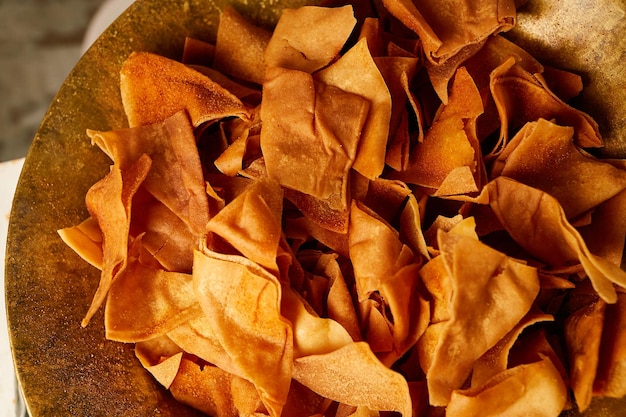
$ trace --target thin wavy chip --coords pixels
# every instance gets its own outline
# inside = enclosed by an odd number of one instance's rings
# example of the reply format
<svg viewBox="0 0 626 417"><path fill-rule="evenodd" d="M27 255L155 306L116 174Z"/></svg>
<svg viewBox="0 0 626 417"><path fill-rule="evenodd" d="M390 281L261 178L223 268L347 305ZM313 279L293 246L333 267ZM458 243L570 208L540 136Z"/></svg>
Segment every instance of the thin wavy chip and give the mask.
<svg viewBox="0 0 626 417"><path fill-rule="evenodd" d="M263 123L261 134L261 145L268 176L276 180L282 185L321 200L325 200L332 209L342 210L349 206L347 195L347 175L354 162L362 128L368 114L369 102L358 95L343 91L339 88L317 82L309 74L299 71L274 68L269 74L264 86L264 97L261 109L261 119Z"/></svg>
<svg viewBox="0 0 626 417"><path fill-rule="evenodd" d="M544 357L538 362L518 366L495 376L482 387L456 391L452 393L451 399L446 410L446 417L481 417L487 415L497 417L526 416L558 417L566 404L567 396L567 387L563 382L558 371L549 358Z"/></svg>
<svg viewBox="0 0 626 417"><path fill-rule="evenodd" d="M411 152L409 165L405 171L391 173L390 177L399 179L409 183L435 189L439 188L452 173L457 178L448 180L446 195L463 194L478 191L477 182L480 178L479 174L482 170L480 154L477 150L479 146L476 137L474 121L483 111L482 99L472 79L467 72L461 68L457 72L452 85L450 99L447 105L442 105L435 120L430 128L426 133L422 143L418 143ZM466 178L466 169L460 172L454 170L462 167L467 167L471 174L470 178Z"/></svg>
<svg viewBox="0 0 626 417"><path fill-rule="evenodd" d="M196 297L215 332L215 336L234 365L242 372L241 376L255 385L263 402L272 416L279 416L286 401L292 374L294 349L291 324L280 313L281 294L282 290L278 279L253 262L239 256L227 256L212 252L202 253L196 250L194 260L194 269L193 274Z"/></svg>
<svg viewBox="0 0 626 417"><path fill-rule="evenodd" d="M410 248L401 242L397 231L364 205L353 201L350 217L349 242L349 249L353 267L356 284L356 289L359 301L365 300L375 291L380 290L385 281L390 279L403 267L413 263L414 256Z"/></svg>
<svg viewBox="0 0 626 417"><path fill-rule="evenodd" d="M135 355L144 367L154 376L157 381L167 389L170 387L178 372L183 355L183 351L166 336L160 336L152 339L135 343Z"/></svg>
<svg viewBox="0 0 626 417"><path fill-rule="evenodd" d="M143 265L137 261L130 263L122 274L112 283L105 308L105 327L106 337L111 340L130 343L148 340L164 335L174 328L201 314L201 310L195 299L192 275L166 271Z"/></svg>
<svg viewBox="0 0 626 417"><path fill-rule="evenodd" d="M278 21L265 51L264 59L267 67L278 67L311 73L331 63L340 53L347 41L356 23L352 6L348 5L342 7L330 8L314 6L306 6L295 9L284 9Z"/></svg>
<svg viewBox="0 0 626 417"><path fill-rule="evenodd" d="M409 0L382 0L385 7L406 26L417 34L422 41L426 58L436 65L440 65L469 47L482 42L491 35L510 30L514 26L516 18L516 3L512 0L481 0L477 1L467 0L434 0L417 2Z"/></svg>
<svg viewBox="0 0 626 417"><path fill-rule="evenodd" d="M235 78L252 82L261 85L265 77L265 65L264 54L273 32L253 24L242 16L232 6L228 6L221 12L217 33L217 38L215 46L214 68L219 71Z"/></svg>
<svg viewBox="0 0 626 417"><path fill-rule="evenodd" d="M515 57L510 57L491 73L490 89L497 108L501 123L500 136L499 141L493 152L497 155L510 139L510 132L520 128L528 122L543 118L547 120L554 120L558 125L571 126L575 129L574 140L576 145L583 148L602 147L604 142L599 132L598 123L587 114L568 105L548 89L544 79L533 75L520 65Z"/></svg>
<svg viewBox="0 0 626 417"><path fill-rule="evenodd" d="M484 192L489 195L489 203L500 222L515 241L533 256L553 267L561 267L577 263L581 264L598 294L608 303L614 303L617 298L614 283L623 288L626 287L626 273L613 263L590 252L579 232L568 222L563 210L555 198L542 191L505 177L498 177L487 185Z"/></svg>
<svg viewBox="0 0 626 417"><path fill-rule="evenodd" d="M293 342L294 358L330 353L343 347L353 342L349 334L339 323L331 319L319 317L305 300L291 288L287 287L283 287L281 303L281 313L285 318L291 322L294 338Z"/></svg>
<svg viewBox="0 0 626 417"><path fill-rule="evenodd" d="M245 374L236 364L223 347L219 339L219 334L214 328L215 323L203 314L201 314L196 317L172 329L166 336L182 350L187 353L195 356L208 363L211 363L228 372L238 376L243 377Z"/></svg>
<svg viewBox="0 0 626 417"><path fill-rule="evenodd" d="M89 217L77 225L58 230L58 233L64 243L74 250L80 257L93 266L102 271L103 256L102 241L102 233L95 218Z"/></svg>
<svg viewBox="0 0 626 417"><path fill-rule="evenodd" d="M120 71L120 87L123 105L130 127L146 125L157 123L183 110L187 111L194 127L230 116L247 117L248 111L238 98L204 75L177 61L156 54L145 52L132 52L124 62Z"/></svg>
<svg viewBox="0 0 626 417"><path fill-rule="evenodd" d="M315 74L315 79L367 99L371 105L358 147L358 151L354 165L354 169L365 177L373 179L381 175L384 170L386 146L388 142L392 111L392 103L391 94L380 71L370 53L365 39L362 39L333 64ZM359 68L358 72L354 72L354 68Z"/></svg>
<svg viewBox="0 0 626 417"><path fill-rule="evenodd" d="M116 278L123 273L128 261L128 251L131 216L132 199L135 194L147 176L151 166L151 159L143 154L135 163L127 169L123 170L116 164L112 165L108 174L89 189L85 198L87 208L91 216L97 223L99 228L102 232L102 270L99 284L89 308L81 324L84 328L88 324L92 317L106 299L109 289Z"/></svg>
<svg viewBox="0 0 626 417"><path fill-rule="evenodd" d="M570 372L570 382L579 412L585 411L590 405L593 393L593 388L596 377L601 345L603 326L605 318L606 303L600 299L577 310L567 317L564 328L565 342L568 353Z"/></svg>
<svg viewBox="0 0 626 417"><path fill-rule="evenodd" d="M365 342L355 342L331 353L323 355L315 355L299 358L294 361L294 379L323 396L348 405L357 406L364 406L374 410L398 411L404 416L411 416L412 404L407 383L403 376L389 369L379 361Z"/></svg>
<svg viewBox="0 0 626 417"><path fill-rule="evenodd" d="M170 391L177 400L193 407L209 415L234 417L238 415L234 403L232 391L233 381L236 377L215 366L198 363L184 357L180 363L180 368L170 387ZM246 393L250 398L254 398L254 387L250 386Z"/></svg>
<svg viewBox="0 0 626 417"><path fill-rule="evenodd" d="M430 404L441 406L448 404L453 391L461 388L470 374L475 362L511 330L528 313L539 291L539 282L536 269L522 264L489 247L475 238L455 233L439 232L439 245L449 277L452 289L449 310L451 319L443 322L440 336L430 365L426 370Z"/></svg>
<svg viewBox="0 0 626 417"><path fill-rule="evenodd" d="M88 135L95 144L123 169L131 165L143 154L148 155L152 161L152 166L142 186L184 221L195 236L205 236L205 224L208 220L208 201L201 163L192 126L185 112L180 111L156 124L103 132L88 130Z"/></svg>
<svg viewBox="0 0 626 417"><path fill-rule="evenodd" d="M580 150L573 142L574 128L557 125L544 119L528 123L514 137L494 162L494 168L491 173L492 177L502 175L516 180L529 186L543 190L558 200L569 220L590 210L619 193L626 188L626 170L619 169L607 162L598 159Z"/></svg>
<svg viewBox="0 0 626 417"><path fill-rule="evenodd" d="M606 306L604 323L602 333L601 350L596 377L594 384L594 395L604 396L618 398L623 397L626 393L626 387L623 382L626 377L626 293L618 293L618 299L616 303L611 305Z"/></svg>
<svg viewBox="0 0 626 417"><path fill-rule="evenodd" d="M622 265L623 257L625 251L626 235L626 218L620 214L626 212L626 191L623 191L595 208L593 212L591 223L587 226L578 229L591 252L617 265Z"/></svg>
<svg viewBox="0 0 626 417"><path fill-rule="evenodd" d="M218 235L240 253L252 261L275 273L278 273L278 266L276 261L281 234L281 226L283 191L277 183L269 179L262 179L257 181L236 198L228 204L207 223L206 227L208 232Z"/></svg>
<svg viewBox="0 0 626 417"><path fill-rule="evenodd" d="M380 290L380 294L388 306L391 315L390 320L392 324L393 348L391 352L380 356L381 361L390 367L408 351L415 344L425 331L430 321L430 303L418 292L419 278L418 271L422 265L415 263L401 268L392 278L384 282Z"/></svg>
<svg viewBox="0 0 626 417"><path fill-rule="evenodd" d="M191 273L193 261L193 250L198 244L198 237L194 235L182 219L175 214L162 203L146 192L141 192L135 198L131 214L132 218L130 232L133 237L141 236L141 243L154 259L158 261L165 270L174 272Z"/></svg>
<svg viewBox="0 0 626 417"><path fill-rule="evenodd" d="M492 378L498 374L507 370L509 366L509 359L510 351L520 335L526 328L541 322L549 322L554 321L554 316L542 312L538 309L532 309L517 325L494 346L490 349L474 363L471 380L471 387L476 388L483 386Z"/></svg>

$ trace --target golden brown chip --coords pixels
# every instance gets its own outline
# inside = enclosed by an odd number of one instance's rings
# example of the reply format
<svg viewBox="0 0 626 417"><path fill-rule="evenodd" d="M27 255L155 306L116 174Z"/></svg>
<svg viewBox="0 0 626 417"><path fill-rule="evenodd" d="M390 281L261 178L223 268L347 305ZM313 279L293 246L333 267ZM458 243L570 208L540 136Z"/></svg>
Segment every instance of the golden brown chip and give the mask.
<svg viewBox="0 0 626 417"><path fill-rule="evenodd" d="M542 78L534 76L516 62L515 58L511 57L491 73L490 89L497 107L501 123L500 139L493 153L498 154L503 146L508 142L510 132L523 126L526 122L533 121L543 118L549 120L554 119L559 125L572 126L575 130L575 145L585 148L603 146L603 141L599 132L597 123L587 114L568 105L550 91Z"/></svg>
<svg viewBox="0 0 626 417"><path fill-rule="evenodd" d="M226 256L212 252L202 253L197 251L194 260L194 269L193 273L196 298L200 304L215 333L216 338L235 367L240 371L240 375L255 385L264 404L272 415L278 416L286 401L292 374L293 360L293 336L290 323L280 314L281 286L277 278L247 259L239 256Z"/></svg>
<svg viewBox="0 0 626 417"><path fill-rule="evenodd" d="M264 55L266 66L283 68L311 73L327 65L336 58L348 39L356 23L352 6L348 5L343 7L331 8L312 6L307 6L296 9L285 9L282 13L272 35Z"/></svg>
<svg viewBox="0 0 626 417"><path fill-rule="evenodd" d="M617 265L622 265L625 244L626 228L626 219L620 214L626 212L626 191L623 191L600 205L594 209L591 223L587 226L578 229L579 230L591 252Z"/></svg>
<svg viewBox="0 0 626 417"><path fill-rule="evenodd" d="M237 251L256 263L277 274L278 266L276 261L281 233L282 201L283 191L277 183L269 179L262 179L257 181L226 206L209 221L206 227L208 231L217 235L234 247Z"/></svg>
<svg viewBox="0 0 626 417"><path fill-rule="evenodd" d="M564 334L569 360L571 385L579 411L583 412L590 406L593 391L593 387L598 365L606 303L601 299L572 313L566 320Z"/></svg>
<svg viewBox="0 0 626 417"><path fill-rule="evenodd" d="M192 276L188 274L169 272L142 265L139 261L135 261L130 263L122 274L115 279L110 288L105 309L105 330L107 339L125 342L135 342L148 340L164 335L174 328L201 314L201 310L195 299Z"/></svg>
<svg viewBox="0 0 626 417"><path fill-rule="evenodd" d="M474 363L471 380L471 387L477 388L487 384L490 379L500 373L505 371L509 366L509 356L511 348L518 338L521 333L528 327L541 322L554 321L554 316L543 313L537 309L533 309L505 336L493 347L486 352L483 356Z"/></svg>
<svg viewBox="0 0 626 417"><path fill-rule="evenodd" d="M99 284L90 306L82 322L84 328L104 301L113 282L126 268L128 257L129 233L132 198L148 174L152 162L148 156L143 155L132 166L122 171L118 165L112 165L109 174L90 188L86 196L86 205L91 216L97 223L99 228L102 232L102 270Z"/></svg>
<svg viewBox="0 0 626 417"><path fill-rule="evenodd" d="M264 99L261 109L261 119L264 124L261 133L261 148L263 153L268 176L278 181L281 185L302 192L318 199L327 201L331 208L340 210L348 207L347 194L347 174L354 162L362 128L368 113L369 103L363 98L335 87L316 82L309 74L299 71L280 69L275 69L268 73L268 78L264 84Z"/></svg>
<svg viewBox="0 0 626 417"><path fill-rule="evenodd" d="M614 303L617 298L613 283L625 288L626 284L626 273L617 266L609 261L591 253L580 234L567 220L563 211L557 200L544 192L504 177L498 177L486 186L485 191L489 196L489 203L500 222L516 242L532 255L551 266L556 267L569 265L573 263L580 262L598 294L608 303Z"/></svg>
<svg viewBox="0 0 626 417"><path fill-rule="evenodd" d="M102 248L102 233L95 219L90 216L78 225L65 228L58 230L58 234L65 243L87 262L98 269L102 270L103 257Z"/></svg>
<svg viewBox="0 0 626 417"><path fill-rule="evenodd" d="M160 336L152 339L135 343L135 354L141 363L154 377L157 381L167 389L169 389L179 370L180 364L183 357L183 351L166 336Z"/></svg>
<svg viewBox="0 0 626 417"><path fill-rule="evenodd" d="M336 351L323 355L316 355L299 358L294 361L294 378L304 385L327 398L354 406L363 406L376 410L398 411L404 416L410 416L412 408L411 400L407 383L403 376L384 366L376 357L365 342L356 342L348 345Z"/></svg>
<svg viewBox="0 0 626 417"><path fill-rule="evenodd" d="M519 416L535 416L556 417L560 415L567 398L567 389L555 367L549 359L544 357L540 361L530 364L517 366L496 376L480 388L456 391L452 393L451 400L446 410L446 416L453 417L481 417L486 415L502 417Z"/></svg>
<svg viewBox="0 0 626 417"><path fill-rule="evenodd" d="M213 366L200 364L188 359L183 358L180 364L180 369L170 387L171 394L179 401L210 415L229 417L236 417L238 413L233 402L232 388L234 376L217 367ZM254 398L254 388L247 389L247 395Z"/></svg>
<svg viewBox="0 0 626 417"><path fill-rule="evenodd" d="M329 353L339 349L354 341L345 329L337 322L331 319L319 317L299 294L289 287L283 287L281 302L281 313L291 324L293 330L294 340L293 339L294 358L302 357L312 355L317 355Z"/></svg>
<svg viewBox="0 0 626 417"><path fill-rule="evenodd" d="M180 218L197 237L206 235L205 227L208 220L208 202L201 164L192 127L185 112L179 112L152 125L103 132L88 130L88 136L99 147L117 164L123 169L133 164L143 154L148 155L152 161L152 166L142 186Z"/></svg>
<svg viewBox="0 0 626 417"><path fill-rule="evenodd" d="M490 248L475 238L453 233L439 232L439 245L452 287L449 311L451 318L443 323L440 336L432 361L426 371L431 404L443 406L448 403L453 390L460 389L470 374L475 361L491 348L503 337L526 315L539 291L539 283L536 269L519 263L502 253Z"/></svg>
<svg viewBox="0 0 626 417"><path fill-rule="evenodd" d="M146 52L134 52L125 60L120 73L120 85L123 105L130 127L146 125L160 122L183 109L187 111L194 127L230 116L247 117L248 111L238 98L204 75L174 60Z"/></svg>
<svg viewBox="0 0 626 417"><path fill-rule="evenodd" d="M626 188L626 170L621 170L606 162L593 157L576 147L573 142L574 128L560 126L543 119L529 123L513 138L494 163L499 167L498 172L492 170L492 176L503 175L544 191L558 200L569 220L588 211L617 194Z"/></svg>
<svg viewBox="0 0 626 417"><path fill-rule="evenodd" d="M330 66L315 74L315 78L323 83L337 87L347 92L355 94L366 99L371 103L369 111L358 147L358 151L354 165L354 169L367 178L373 179L381 175L384 168L386 146L388 141L391 118L391 95L383 77L369 51L366 41L362 39L339 59ZM357 73L354 68L360 68Z"/></svg>
<svg viewBox="0 0 626 417"><path fill-rule="evenodd" d="M390 367L410 349L422 335L428 326L430 319L430 303L418 292L419 278L418 271L422 265L416 264L411 264L399 269L392 278L384 282L380 290L380 294L387 304L391 315L393 342L393 351L380 356L382 362Z"/></svg>
<svg viewBox="0 0 626 417"><path fill-rule="evenodd" d="M385 281L391 279L399 269L413 262L414 258L412 251L399 240L398 232L365 206L356 202L353 202L350 218L349 243L350 255L354 271L359 302L365 300L375 291L380 290Z"/></svg>
<svg viewBox="0 0 626 417"><path fill-rule="evenodd" d="M594 394L597 395L619 398L626 395L626 387L623 382L626 375L626 293L618 293L618 299L616 303L611 305L606 306L604 323L602 333L601 350L596 377L594 384Z"/></svg>
<svg viewBox="0 0 626 417"><path fill-rule="evenodd" d="M151 255L165 270L174 272L191 273L193 260L193 250L198 244L198 237L194 236L182 219L176 215L162 203L144 191L141 198L136 197L132 210L132 217L130 233L134 237L141 236L141 243Z"/></svg>
<svg viewBox="0 0 626 417"><path fill-rule="evenodd" d="M217 37L215 49L214 66L216 70L240 79L253 82L259 85L263 83L265 75L265 69L264 52L273 33L253 24L243 17L232 7L228 6L221 12L217 33Z"/></svg>
<svg viewBox="0 0 626 417"><path fill-rule="evenodd" d="M458 70L454 80L449 103L441 107L435 120L426 134L423 142L416 145L411 154L408 168L404 171L390 174L394 178L425 187L437 189L444 183L449 176L453 176L448 182L451 186L445 191L445 195L463 194L478 191L477 184L482 167L476 138L476 133L471 130L476 126L468 121L475 120L483 111L482 100L471 77L463 68ZM468 179L464 173L471 174ZM461 171L454 170L461 167Z"/></svg>
<svg viewBox="0 0 626 417"><path fill-rule="evenodd" d="M482 41L491 35L511 29L515 23L516 15L516 5L513 0L499 1L484 0L478 1L465 0L425 1L417 3L410 0L384 0L383 3L390 12L418 35L422 41L426 57L435 64L441 64L466 48Z"/></svg>

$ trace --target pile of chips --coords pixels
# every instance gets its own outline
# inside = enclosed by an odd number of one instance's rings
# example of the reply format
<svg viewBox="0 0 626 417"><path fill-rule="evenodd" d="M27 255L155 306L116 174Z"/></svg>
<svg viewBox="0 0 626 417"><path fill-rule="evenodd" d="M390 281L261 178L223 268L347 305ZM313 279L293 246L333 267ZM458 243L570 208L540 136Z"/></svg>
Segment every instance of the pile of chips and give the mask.
<svg viewBox="0 0 626 417"><path fill-rule="evenodd" d="M579 75L542 65L503 34L516 24L515 0L435 1L385 0L381 3L334 3L284 10L273 32L253 24L232 8L223 10L215 43L188 38L181 62L143 51L131 54L121 67L121 96L130 127L109 131L87 131L89 139L111 158L110 172L87 191L86 204L90 217L80 224L58 231L65 242L102 274L83 327L104 304L107 339L135 344L137 358L175 398L212 416L486 416L557 416L565 409L587 410L594 396L622 397L626 390L626 273L620 268L626 231L626 161L597 159L590 150L604 144L594 119L567 104L583 88Z"/></svg>

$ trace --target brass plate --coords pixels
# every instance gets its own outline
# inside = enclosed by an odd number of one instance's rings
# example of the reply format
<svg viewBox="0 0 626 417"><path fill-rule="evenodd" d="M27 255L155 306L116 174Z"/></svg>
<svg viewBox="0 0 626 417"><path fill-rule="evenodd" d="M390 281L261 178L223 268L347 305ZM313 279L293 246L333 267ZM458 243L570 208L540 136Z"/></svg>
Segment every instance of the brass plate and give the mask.
<svg viewBox="0 0 626 417"><path fill-rule="evenodd" d="M104 130L126 126L119 91L119 67L131 51L149 51L180 59L185 36L214 40L220 9L230 2L244 15L270 28L283 7L297 7L309 2L302 0L221 1L179 0L137 0L101 37L76 65L50 106L27 156L15 196L8 235L5 285L9 332L19 382L32 417L83 416L197 416L201 414L178 403L135 360L132 346L105 340L101 310L86 329L79 327L98 283L98 272L78 258L58 237L56 229L80 223L87 215L83 200L87 189L107 172L109 164L107 157L91 145L85 133L86 128ZM588 83L584 94L591 99L580 103L600 122L608 143L606 154L626 157L625 120L626 88L624 1L605 0L530 1L520 13L520 27L510 34L541 58L564 68L580 72ZM626 400L603 400L595 402L585 416L626 416ZM566 26L561 19L565 10L573 26ZM593 51L579 54L591 42Z"/></svg>

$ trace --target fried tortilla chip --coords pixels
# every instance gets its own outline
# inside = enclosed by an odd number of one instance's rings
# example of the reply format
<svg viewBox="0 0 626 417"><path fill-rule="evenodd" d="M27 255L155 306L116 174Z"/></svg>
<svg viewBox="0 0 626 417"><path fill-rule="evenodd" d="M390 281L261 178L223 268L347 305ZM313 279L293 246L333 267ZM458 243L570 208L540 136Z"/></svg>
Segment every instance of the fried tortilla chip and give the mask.
<svg viewBox="0 0 626 417"><path fill-rule="evenodd" d="M134 261L128 265L124 272L111 285L105 309L105 330L107 339L125 342L137 342L152 339L163 335L201 313L200 307L195 300L192 275L166 271L145 266L138 261Z"/></svg>
<svg viewBox="0 0 626 417"><path fill-rule="evenodd" d="M135 164L124 170L115 164L111 166L109 174L92 186L88 191L85 199L88 210L91 216L97 223L99 228L102 232L102 268L100 281L92 302L81 324L84 328L105 300L109 290L114 281L125 270L128 260L129 233L132 198L147 176L151 166L151 161L148 156L142 155Z"/></svg>
<svg viewBox="0 0 626 417"><path fill-rule="evenodd" d="M103 256L102 241L102 233L95 219L90 216L78 225L65 228L58 230L59 235L66 245L73 249L80 257L93 266L102 271Z"/></svg>
<svg viewBox="0 0 626 417"><path fill-rule="evenodd" d="M219 333L214 330L215 323L203 314L201 314L174 328L165 335L182 350L187 353L195 356L228 372L241 377L245 377L245 372L240 369L234 361L228 354L222 345L219 339Z"/></svg>
<svg viewBox="0 0 626 417"><path fill-rule="evenodd" d="M483 111L482 100L471 77L462 67L457 72L452 87L449 104L441 107L433 124L427 132L422 143L418 143L412 151L408 168L404 171L389 174L394 178L425 187L437 189L445 182L448 176L453 175L458 179L448 179L448 186L444 194L463 194L478 191L477 185L478 173L482 170L480 156L477 152L478 146L473 122ZM467 167L471 174L469 179L462 177L467 170L458 171L454 169Z"/></svg>
<svg viewBox="0 0 626 417"><path fill-rule="evenodd" d="M331 8L312 6L306 6L296 9L286 9L282 12L267 46L264 55L265 62L268 67L277 67L311 73L327 65L338 56L349 37L356 23L352 6L348 5L343 7Z"/></svg>
<svg viewBox="0 0 626 417"><path fill-rule="evenodd" d="M206 224L208 220L208 201L202 168L192 127L186 114L182 111L152 125L103 132L90 130L87 132L92 141L123 169L131 165L143 154L148 155L152 161L152 166L142 186L184 221L195 236L204 236Z"/></svg>
<svg viewBox="0 0 626 417"><path fill-rule="evenodd" d="M499 156L493 165L499 167L498 172L492 171L492 176L503 175L544 191L558 200L569 220L588 211L617 194L626 188L626 170L619 169L610 164L583 152L573 143L574 129L570 127L563 127L540 118L537 122L530 122L516 135Z"/></svg>
<svg viewBox="0 0 626 417"><path fill-rule="evenodd" d="M532 255L553 267L564 266L580 262L598 294L608 303L614 303L617 298L614 284L626 288L626 273L614 264L590 252L579 232L568 222L562 209L557 200L544 192L505 177L497 177L484 188L489 197L489 203L500 222L516 242Z"/></svg>
<svg viewBox="0 0 626 417"><path fill-rule="evenodd" d="M264 125L261 134L261 148L263 153L268 176L276 180L282 185L310 195L318 199L327 201L332 209L344 209L348 207L347 196L347 174L354 161L363 126L368 113L369 103L363 98L335 87L316 82L305 72L281 69L275 69L268 73L268 77L263 87L264 100L261 109L261 119Z"/></svg>
<svg viewBox="0 0 626 417"><path fill-rule="evenodd" d="M483 387L454 391L446 411L446 416L453 417L475 417L492 416L496 417L531 416L556 417L560 415L566 402L567 396L567 388L563 382L558 371L549 358L544 357L540 361L530 364L518 366L499 374L491 379Z"/></svg>
<svg viewBox="0 0 626 417"><path fill-rule="evenodd" d="M243 17L232 6L227 6L220 15L215 48L214 69L239 79L253 82L259 85L263 83L265 75L265 65L264 54L272 34L272 32L253 24Z"/></svg>
<svg viewBox="0 0 626 417"><path fill-rule="evenodd" d="M184 357L181 361L179 371L170 387L171 394L179 401L210 415L230 417L234 417L238 415L233 399L232 391L234 375L228 373L218 367L196 363ZM254 398L254 387L246 392Z"/></svg>
<svg viewBox="0 0 626 417"><path fill-rule="evenodd" d="M431 405L447 405L453 391L461 387L470 374L474 363L512 329L528 312L539 291L539 282L536 269L519 263L502 253L490 248L476 239L459 234L439 232L439 247L452 285L452 290L449 309L450 319L443 324L440 337L430 365L426 371Z"/></svg>
<svg viewBox="0 0 626 417"><path fill-rule="evenodd" d="M473 1L467 0L424 1L417 3L410 0L383 0L384 6L405 25L417 34L422 41L426 58L436 65L443 63L466 48L481 42L491 35L509 30L514 26L516 17L516 6L513 0L498 1L488 0Z"/></svg>
<svg viewBox="0 0 626 417"><path fill-rule="evenodd" d="M604 323L602 333L602 337L598 367L594 384L594 394L597 395L619 398L626 395L626 386L623 381L626 376L626 293L618 293L618 299L616 303L611 305L606 306Z"/></svg>
<svg viewBox="0 0 626 417"><path fill-rule="evenodd" d="M293 342L294 358L302 357L312 355L317 355L329 353L339 349L354 341L347 332L339 323L331 319L319 317L299 294L289 287L283 287L281 303L281 313L285 318L291 322L294 338Z"/></svg>
<svg viewBox="0 0 626 417"><path fill-rule="evenodd" d="M596 207L593 211L591 223L587 226L578 229L583 237L587 245L591 252L617 265L622 265L624 251L626 240L626 219L620 214L626 212L626 191L623 191L605 202Z"/></svg>
<svg viewBox="0 0 626 417"><path fill-rule="evenodd" d="M386 146L388 141L392 110L391 94L380 71L370 53L365 39L362 39L339 59L330 66L315 74L315 79L367 99L371 104L368 115L358 147L358 151L354 165L354 169L367 178L373 179L381 175L384 167ZM359 68L358 72L354 72L354 68Z"/></svg>
<svg viewBox="0 0 626 417"><path fill-rule="evenodd" d="M132 52L125 61L120 72L120 86L123 104L130 128L159 122L182 110L187 111L194 127L230 116L247 117L248 111L238 98L204 75L177 61L147 52Z"/></svg>
<svg viewBox="0 0 626 417"><path fill-rule="evenodd" d="M294 379L323 396L353 406L364 406L374 410L398 411L404 416L410 416L412 408L411 400L407 383L403 376L391 370L384 366L376 357L365 342L355 342L331 353L323 355L315 355L299 358L294 361Z"/></svg>
<svg viewBox="0 0 626 417"><path fill-rule="evenodd" d="M243 373L243 377L254 384L271 416L278 417L286 401L292 374L293 358L293 337L291 325L280 313L281 293L281 285L275 277L257 265L243 257L221 255L213 252L203 253L196 250L193 275L196 297L207 317L211 322L217 339L235 366Z"/></svg>
<svg viewBox="0 0 626 417"><path fill-rule="evenodd" d="M511 57L491 73L490 89L497 108L501 123L500 139L493 152L496 156L509 139L509 132L518 129L527 122L543 118L549 120L554 119L557 124L574 127L575 131L574 137L576 145L583 148L603 147L603 141L597 123L587 114L568 105L550 91L542 78L534 76L521 66L514 57Z"/></svg>
<svg viewBox="0 0 626 417"><path fill-rule="evenodd" d="M571 314L565 321L565 340L569 358L571 385L579 411L583 412L589 407L592 398L594 381L596 377L602 337L603 324L605 315L606 303L601 300L597 301L581 308Z"/></svg>
<svg viewBox="0 0 626 417"><path fill-rule="evenodd" d="M132 219L130 233L135 238L141 236L141 242L143 246L160 265L167 271L186 273L191 273L193 261L193 249L198 246L198 239L181 219L162 203L146 192L141 190L141 198L136 197L132 209Z"/></svg>
<svg viewBox="0 0 626 417"><path fill-rule="evenodd" d="M166 336L161 336L151 339L135 343L135 354L143 366L154 376L157 381L167 389L170 387L178 372L183 355L183 351Z"/></svg>
<svg viewBox="0 0 626 417"><path fill-rule="evenodd" d="M422 265L415 263L406 266L397 271L393 277L382 284L380 294L387 304L391 315L393 342L393 350L387 354L380 356L381 361L390 367L412 347L422 335L428 326L430 319L430 303L418 292L419 278L418 271Z"/></svg>
<svg viewBox="0 0 626 417"><path fill-rule="evenodd" d="M474 363L471 380L471 387L477 388L487 384L489 380L498 374L506 371L509 366L509 354L512 347L522 332L528 327L541 322L554 321L553 315L543 313L537 309L532 309L516 326L493 347L486 352L481 358Z"/></svg>
<svg viewBox="0 0 626 417"><path fill-rule="evenodd" d="M264 267L274 273L278 273L277 257L281 231L282 203L283 193L278 183L269 179L262 179L257 181L236 198L228 204L207 223L207 231L218 235L250 260Z"/></svg>
<svg viewBox="0 0 626 417"><path fill-rule="evenodd" d="M373 212L357 202L353 202L350 218L349 241L349 247L356 283L356 287L359 301L367 299L371 293L380 289L385 281L393 277L397 271L413 262L414 256L410 248L401 242L397 232Z"/></svg>

